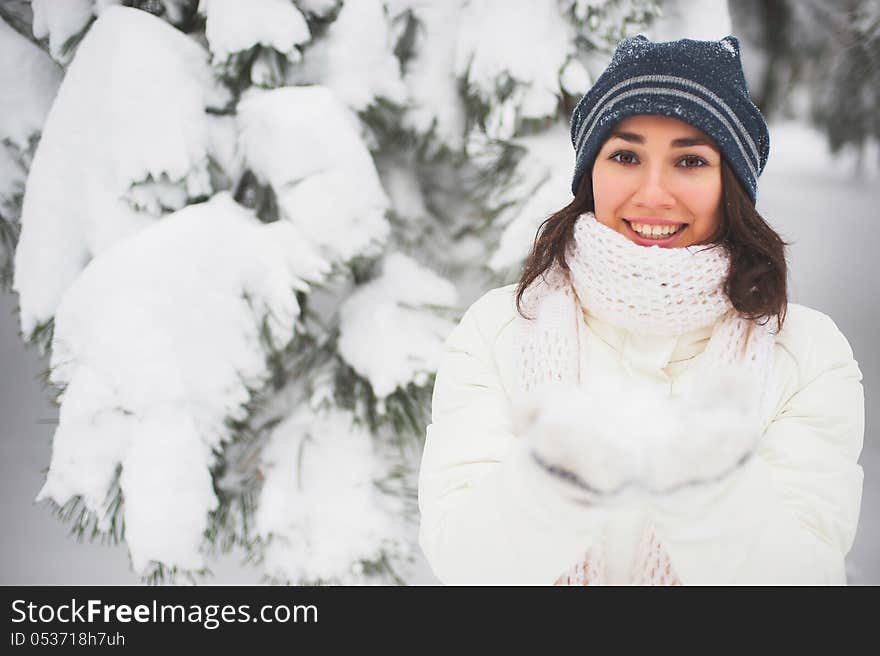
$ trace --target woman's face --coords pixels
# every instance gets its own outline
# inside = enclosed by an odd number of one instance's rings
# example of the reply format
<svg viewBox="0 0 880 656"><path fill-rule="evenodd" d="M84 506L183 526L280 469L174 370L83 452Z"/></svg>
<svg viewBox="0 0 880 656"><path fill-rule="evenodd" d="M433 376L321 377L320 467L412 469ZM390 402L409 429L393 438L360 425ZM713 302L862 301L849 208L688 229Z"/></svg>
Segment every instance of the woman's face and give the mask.
<svg viewBox="0 0 880 656"><path fill-rule="evenodd" d="M716 146L703 132L677 119L659 116L640 115L628 118L617 124L597 155L592 172L596 219L640 245L678 248L707 242L720 224L722 215L721 156Z"/></svg>

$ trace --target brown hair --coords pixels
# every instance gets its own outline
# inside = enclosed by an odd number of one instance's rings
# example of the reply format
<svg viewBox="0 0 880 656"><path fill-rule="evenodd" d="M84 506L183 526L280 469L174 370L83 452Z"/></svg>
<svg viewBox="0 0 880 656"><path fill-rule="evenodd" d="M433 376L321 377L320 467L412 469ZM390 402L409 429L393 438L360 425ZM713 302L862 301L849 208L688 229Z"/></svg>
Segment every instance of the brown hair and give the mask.
<svg viewBox="0 0 880 656"><path fill-rule="evenodd" d="M722 157L721 168L722 194L722 219L716 232L706 241L708 248L723 247L729 253L731 262L729 274L724 284L724 291L734 308L744 317L751 320L766 320L775 315L777 319L777 331L782 329L787 307L787 270L785 251L787 245L759 214L735 174ZM539 228L531 250L525 262L523 272L517 287L516 302L518 312L526 318L521 306L522 296L531 283L557 262L566 271L565 251L573 238L574 223L582 213L595 210L591 174L588 170L582 177L574 199L567 205L546 219Z"/></svg>

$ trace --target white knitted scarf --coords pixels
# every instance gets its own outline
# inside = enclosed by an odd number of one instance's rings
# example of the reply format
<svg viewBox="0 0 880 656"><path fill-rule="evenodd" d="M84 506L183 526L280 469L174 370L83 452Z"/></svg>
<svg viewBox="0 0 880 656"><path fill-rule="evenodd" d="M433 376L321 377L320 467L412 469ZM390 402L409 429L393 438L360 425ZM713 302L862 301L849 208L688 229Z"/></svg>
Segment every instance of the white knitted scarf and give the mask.
<svg viewBox="0 0 880 656"><path fill-rule="evenodd" d="M566 253L567 272L555 264L524 291L522 302L524 313L533 320L519 319L517 347L521 388L527 392L548 383L578 386L584 384L580 370L583 309L600 320L640 335L675 336L714 324L709 342L697 365L700 369L697 380L724 367L744 367L754 384L749 386L757 404L762 402L771 365L774 339L769 320L762 324L739 317L722 289L730 266L729 256L723 247L692 246L684 248L645 247L634 243L620 233L598 222L592 213L582 214L575 223L573 239ZM663 549L649 525L644 536L632 582L664 584L677 581ZM602 584L604 580L601 544L559 579L559 583Z"/></svg>

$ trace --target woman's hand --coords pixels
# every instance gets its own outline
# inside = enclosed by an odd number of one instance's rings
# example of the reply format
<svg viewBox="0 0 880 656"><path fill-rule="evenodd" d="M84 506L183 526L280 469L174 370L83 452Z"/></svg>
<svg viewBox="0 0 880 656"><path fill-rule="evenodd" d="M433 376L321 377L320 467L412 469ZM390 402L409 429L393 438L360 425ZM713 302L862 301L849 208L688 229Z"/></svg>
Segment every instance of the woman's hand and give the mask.
<svg viewBox="0 0 880 656"><path fill-rule="evenodd" d="M638 388L609 385L576 388L550 385L521 399L515 409L514 430L523 438L534 460L549 474L571 485L601 496L610 496L630 488L658 494L674 491L685 486L711 482L723 477L743 463L753 451L761 432L753 380L748 372L732 369L714 374L711 380L702 380L686 394L674 396L663 394L650 387Z"/></svg>
<svg viewBox="0 0 880 656"><path fill-rule="evenodd" d="M532 458L549 473L570 484L600 495L609 494L638 481L642 468L640 451L623 438L625 431L622 427L628 412L624 407L620 409L619 418L620 422L615 433L621 437L617 438L609 432L608 410L596 396L586 394L584 389L558 385L549 385L523 398L516 408L514 416L514 431L522 437Z"/></svg>

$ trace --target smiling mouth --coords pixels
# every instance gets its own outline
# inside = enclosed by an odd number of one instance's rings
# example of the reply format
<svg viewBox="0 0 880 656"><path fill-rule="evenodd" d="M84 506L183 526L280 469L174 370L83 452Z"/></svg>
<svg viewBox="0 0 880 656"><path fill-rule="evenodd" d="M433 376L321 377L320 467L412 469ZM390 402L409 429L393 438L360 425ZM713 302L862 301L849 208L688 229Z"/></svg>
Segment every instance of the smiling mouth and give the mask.
<svg viewBox="0 0 880 656"><path fill-rule="evenodd" d="M688 224L682 223L677 225L661 226L641 224L623 219L629 231L637 243L642 243L663 245L668 244L687 228Z"/></svg>

